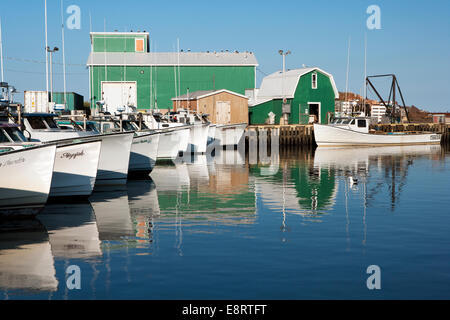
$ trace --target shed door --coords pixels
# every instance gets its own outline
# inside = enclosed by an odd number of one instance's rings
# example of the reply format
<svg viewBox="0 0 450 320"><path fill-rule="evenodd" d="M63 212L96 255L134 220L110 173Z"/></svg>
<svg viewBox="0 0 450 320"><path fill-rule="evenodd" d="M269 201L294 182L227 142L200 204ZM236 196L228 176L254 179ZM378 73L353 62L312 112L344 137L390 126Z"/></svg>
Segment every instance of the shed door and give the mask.
<svg viewBox="0 0 450 320"><path fill-rule="evenodd" d="M112 113L119 111L124 111L124 106L132 106L137 107L137 89L136 82L102 82L103 99L105 103L106 110Z"/></svg>
<svg viewBox="0 0 450 320"><path fill-rule="evenodd" d="M230 124L231 122L231 102L229 101L217 101L216 104L216 123L219 124Z"/></svg>

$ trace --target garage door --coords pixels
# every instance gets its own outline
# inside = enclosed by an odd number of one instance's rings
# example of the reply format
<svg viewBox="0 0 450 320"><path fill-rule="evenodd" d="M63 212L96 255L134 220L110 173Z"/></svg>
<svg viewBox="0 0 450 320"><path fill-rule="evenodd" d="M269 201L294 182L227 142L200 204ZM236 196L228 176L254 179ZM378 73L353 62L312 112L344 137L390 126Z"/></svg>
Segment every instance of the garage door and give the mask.
<svg viewBox="0 0 450 320"><path fill-rule="evenodd" d="M103 99L105 102L105 110L111 113L124 112L127 106L130 107L137 107L137 87L136 82L102 82Z"/></svg>

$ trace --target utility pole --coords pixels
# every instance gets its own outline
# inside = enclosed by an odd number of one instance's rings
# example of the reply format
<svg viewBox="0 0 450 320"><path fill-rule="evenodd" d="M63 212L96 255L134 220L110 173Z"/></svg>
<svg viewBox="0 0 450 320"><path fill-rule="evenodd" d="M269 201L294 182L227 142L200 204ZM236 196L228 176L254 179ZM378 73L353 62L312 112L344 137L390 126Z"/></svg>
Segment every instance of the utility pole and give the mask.
<svg viewBox="0 0 450 320"><path fill-rule="evenodd" d="M291 51L289 50L285 52L283 50L279 50L278 53L282 56L283 60L282 82L282 98L283 98L282 102L283 108L282 107L283 118L286 124L287 121L288 123L288 113L290 113L290 111L286 110L287 106L287 102L284 88L285 72L286 67L285 60L287 55L291 54Z"/></svg>
<svg viewBox="0 0 450 320"><path fill-rule="evenodd" d="M59 49L58 47L54 47L53 49L50 49L50 47L46 47L47 51L50 55L50 93L51 91L50 98L50 102L53 102L53 74L52 57L53 53L54 53L60 50Z"/></svg>

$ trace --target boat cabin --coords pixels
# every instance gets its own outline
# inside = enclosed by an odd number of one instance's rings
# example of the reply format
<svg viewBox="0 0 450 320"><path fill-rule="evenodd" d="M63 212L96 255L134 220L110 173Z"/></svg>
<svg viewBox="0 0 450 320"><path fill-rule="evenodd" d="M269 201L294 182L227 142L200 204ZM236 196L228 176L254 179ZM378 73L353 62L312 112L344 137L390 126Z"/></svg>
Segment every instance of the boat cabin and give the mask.
<svg viewBox="0 0 450 320"><path fill-rule="evenodd" d="M368 118L364 117L355 117L357 118L349 117L345 117L341 118L335 118L331 121L330 125L338 127L341 127L350 130L365 133L369 133L369 128L370 122Z"/></svg>

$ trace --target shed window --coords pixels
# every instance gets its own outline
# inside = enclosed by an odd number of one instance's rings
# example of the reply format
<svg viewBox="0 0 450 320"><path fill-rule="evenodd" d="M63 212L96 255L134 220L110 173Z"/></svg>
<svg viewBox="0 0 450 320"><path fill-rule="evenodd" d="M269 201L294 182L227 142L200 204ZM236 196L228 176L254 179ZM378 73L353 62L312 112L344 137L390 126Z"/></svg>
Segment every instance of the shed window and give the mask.
<svg viewBox="0 0 450 320"><path fill-rule="evenodd" d="M135 52L144 52L144 39L136 39L135 42Z"/></svg>
<svg viewBox="0 0 450 320"><path fill-rule="evenodd" d="M318 74L314 73L312 75L312 89L317 89L317 75Z"/></svg>

